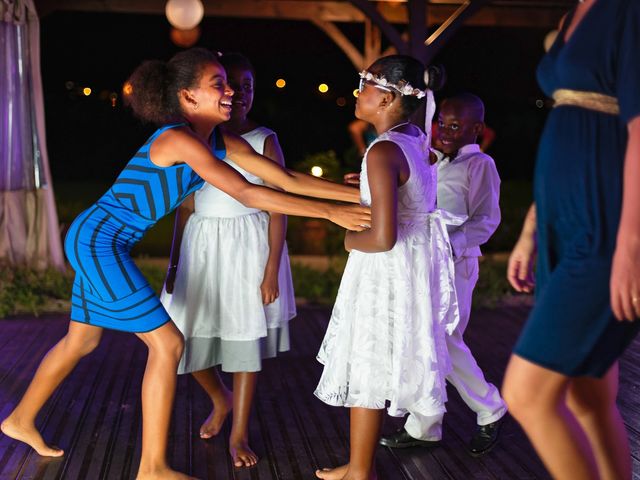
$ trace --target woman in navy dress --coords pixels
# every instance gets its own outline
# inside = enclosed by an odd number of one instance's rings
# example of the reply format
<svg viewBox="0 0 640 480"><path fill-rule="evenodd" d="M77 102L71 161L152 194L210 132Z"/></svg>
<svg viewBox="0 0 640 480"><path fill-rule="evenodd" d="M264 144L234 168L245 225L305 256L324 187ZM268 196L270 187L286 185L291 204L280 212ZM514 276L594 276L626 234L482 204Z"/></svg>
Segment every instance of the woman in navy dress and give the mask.
<svg viewBox="0 0 640 480"><path fill-rule="evenodd" d="M543 91L555 99L555 107L549 115L540 143L535 175L535 198L509 262L508 278L517 291L532 291L532 262L536 256L536 304L518 341L506 372L504 394L511 412L521 424L553 477L567 479L631 479L631 459L626 432L616 405L619 357L638 332L640 311L640 91L640 0L583 0L564 18L556 41L539 65L538 78Z"/></svg>
<svg viewBox="0 0 640 480"><path fill-rule="evenodd" d="M230 118L232 90L228 85L225 71L213 53L203 49L192 49L175 55L168 63L156 61L142 63L129 80L132 90L127 99L137 116L161 126L131 159L110 189L91 207L80 215L70 227L65 243L65 251L76 273L73 289L71 319L67 335L51 349L41 363L21 401L1 425L4 434L28 444L43 456L62 456L62 449L47 445L35 426L36 416L48 398L81 359L98 345L104 328L133 332L148 346L149 355L142 385L143 430L141 459L137 478L188 478L169 468L166 459L168 431L175 390L177 366L183 350L183 339L152 289L128 255L132 247L158 220L169 213L206 181L250 207L287 214L327 218L347 228L360 230L371 221L368 210L358 205L340 206L293 196L250 183L220 159L226 155L244 169L287 191L359 204L359 190L287 170L259 155L240 137L217 131L216 126Z"/></svg>

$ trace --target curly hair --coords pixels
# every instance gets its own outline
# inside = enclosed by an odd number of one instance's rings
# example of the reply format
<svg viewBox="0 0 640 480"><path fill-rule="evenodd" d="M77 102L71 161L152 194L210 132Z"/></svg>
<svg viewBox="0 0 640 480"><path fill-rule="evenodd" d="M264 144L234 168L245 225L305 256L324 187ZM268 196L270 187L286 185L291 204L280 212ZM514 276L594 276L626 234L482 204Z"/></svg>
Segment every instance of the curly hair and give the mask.
<svg viewBox="0 0 640 480"><path fill-rule="evenodd" d="M220 64L216 54L204 48L193 48L177 53L167 62L156 60L145 61L135 69L125 84L124 93L125 103L131 107L135 116L144 121L160 125L181 120L183 116L178 94L182 89L194 87L198 82L205 66L212 63Z"/></svg>

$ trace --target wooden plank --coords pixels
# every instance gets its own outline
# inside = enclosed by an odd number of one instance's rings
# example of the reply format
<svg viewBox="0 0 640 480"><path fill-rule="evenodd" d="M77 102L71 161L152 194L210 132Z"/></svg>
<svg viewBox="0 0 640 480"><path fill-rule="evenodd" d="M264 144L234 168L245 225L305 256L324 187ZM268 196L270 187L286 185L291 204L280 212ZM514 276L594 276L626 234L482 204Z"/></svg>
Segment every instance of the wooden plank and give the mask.
<svg viewBox="0 0 640 480"><path fill-rule="evenodd" d="M315 468L343 464L348 458L349 409L326 406L312 395L323 368L315 359L330 313L326 308L302 307L298 318L291 323L292 350L266 362L259 379L250 429L250 443L262 459L253 469L234 469L228 453L229 420L216 438L205 441L198 437L199 426L211 409L210 399L189 375L179 377L168 454L171 464L180 470L205 480L283 479L292 480L313 478ZM133 335L105 331L104 339L96 351L83 360L45 406L38 422L46 438L64 447L68 454L61 459L43 459L26 447L4 437L0 438L0 479L134 479L140 453L140 382L145 367L146 347ZM466 445L475 428L475 415L467 408L454 390L449 388L448 412L445 417L443 446L436 449L378 450L377 463L380 480L481 479L549 479L548 475L516 422L509 418L505 423L500 442L490 454L476 460L466 453ZM0 414L6 415L20 397L43 355L66 331L67 320L63 318L0 320ZM499 310L474 310L466 337L488 379L499 385L513 344L528 313L528 306L500 308ZM640 341L636 340L622 359L619 403L630 437L635 479L640 479L640 407L637 401L640 376ZM403 425L405 419L387 418L384 428L387 433ZM228 385L232 376L223 373L224 380Z"/></svg>

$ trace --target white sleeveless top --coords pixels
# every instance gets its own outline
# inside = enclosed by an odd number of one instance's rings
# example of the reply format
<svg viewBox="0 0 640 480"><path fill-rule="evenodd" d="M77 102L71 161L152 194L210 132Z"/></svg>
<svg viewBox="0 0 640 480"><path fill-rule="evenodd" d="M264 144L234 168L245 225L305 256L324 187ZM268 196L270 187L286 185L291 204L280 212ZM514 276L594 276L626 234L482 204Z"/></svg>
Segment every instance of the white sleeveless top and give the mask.
<svg viewBox="0 0 640 480"><path fill-rule="evenodd" d="M435 165L430 165L429 158L429 139L421 130L417 138L391 129L381 134L368 148L367 153L376 143L387 140L391 141L401 148L409 165L410 171L410 176L406 183L398 188L398 220L399 226L419 222L427 218L436 208L437 176L437 169ZM368 179L366 153L361 166L360 196L362 204L371 206L371 194Z"/></svg>
<svg viewBox="0 0 640 480"><path fill-rule="evenodd" d="M257 213L260 209L249 208L221 190L205 182L203 187L195 193L195 214L206 217L224 217L228 218ZM268 137L275 134L275 132L265 127L261 126L242 135L242 136L258 154L263 154L265 142ZM262 179L246 171L232 161L226 156L223 161L232 167L244 176L246 180L254 184L263 185L264 183Z"/></svg>

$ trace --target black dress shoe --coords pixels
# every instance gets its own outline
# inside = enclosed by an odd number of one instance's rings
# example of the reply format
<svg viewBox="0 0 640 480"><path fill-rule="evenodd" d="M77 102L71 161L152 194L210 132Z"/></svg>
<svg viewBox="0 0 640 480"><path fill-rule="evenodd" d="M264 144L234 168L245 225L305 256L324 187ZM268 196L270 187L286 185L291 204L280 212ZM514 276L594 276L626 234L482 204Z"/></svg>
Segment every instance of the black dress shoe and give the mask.
<svg viewBox="0 0 640 480"><path fill-rule="evenodd" d="M490 424L479 426L478 427L475 434L469 444L469 451L472 456L477 457L484 455L493 449L497 442L502 422L502 418Z"/></svg>
<svg viewBox="0 0 640 480"><path fill-rule="evenodd" d="M392 448L426 447L437 447L441 445L441 441L432 441L416 439L408 434L404 428L398 429L398 431L391 435L381 437L379 441L380 445Z"/></svg>

